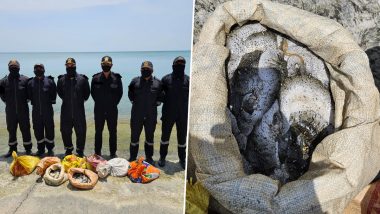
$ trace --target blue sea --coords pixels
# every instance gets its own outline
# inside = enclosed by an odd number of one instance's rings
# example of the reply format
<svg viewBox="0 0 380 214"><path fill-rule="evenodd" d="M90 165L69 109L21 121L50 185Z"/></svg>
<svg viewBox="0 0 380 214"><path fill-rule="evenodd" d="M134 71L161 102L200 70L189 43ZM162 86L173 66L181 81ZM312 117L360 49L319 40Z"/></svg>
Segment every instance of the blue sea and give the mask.
<svg viewBox="0 0 380 214"><path fill-rule="evenodd" d="M124 92L123 97L119 105L119 119L130 119L131 104L127 95L129 82L135 77L140 75L140 66L143 61L148 60L153 63L154 71L153 75L160 79L167 74L171 73L172 69L172 63L175 57L180 56L184 56L187 62L185 72L188 76L190 72L190 51L153 51L151 52L77 52L69 53L63 52L41 53L0 53L0 76L1 78L8 74L8 63L10 59L17 59L20 63L20 73L29 77L34 77L33 68L34 64L41 63L45 65L45 75L52 75L57 83L57 76L65 73L65 60L69 57L73 57L76 61L78 73L83 74L89 77L89 81L91 84L91 79L94 74L101 71L100 61L102 57L107 55L112 57L113 61L112 71L116 72L121 74L122 78ZM93 120L93 109L94 103L91 97L85 104L87 120ZM55 117L59 118L61 103L60 99L57 95L57 104L54 105ZM0 101L0 112L4 114L5 108L5 104ZM161 106L158 111L161 112Z"/></svg>

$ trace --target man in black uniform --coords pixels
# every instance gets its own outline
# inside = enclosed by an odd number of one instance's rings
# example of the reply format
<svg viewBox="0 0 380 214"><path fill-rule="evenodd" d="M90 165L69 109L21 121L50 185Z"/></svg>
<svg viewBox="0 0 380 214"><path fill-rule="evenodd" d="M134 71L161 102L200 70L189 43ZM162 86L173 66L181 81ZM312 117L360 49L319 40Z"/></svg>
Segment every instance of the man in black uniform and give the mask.
<svg viewBox="0 0 380 214"><path fill-rule="evenodd" d="M185 75L184 72L186 62L183 57L179 56L180 57L175 58L172 66L173 72L167 75L162 78L162 84L165 95L163 100L162 117L162 134L160 146L160 159L158 163L161 167L165 166L166 162L165 158L167 157L170 135L175 122L177 131L178 150L178 154L181 166L185 170L186 152L186 145L187 125L188 107L189 85L189 76Z"/></svg>
<svg viewBox="0 0 380 214"><path fill-rule="evenodd" d="M26 151L27 156L31 154L32 144L31 139L30 126L29 113L29 109L27 101L27 87L28 77L19 74L20 66L19 62L16 60L11 60L8 65L9 71L9 75L4 77L0 82L0 91L1 99L5 102L6 106L6 118L7 128L9 135L9 142L8 140L9 149L8 153L3 156L7 158L11 156L13 151L17 151L17 126L19 125L22 135L23 141L23 145Z"/></svg>
<svg viewBox="0 0 380 214"><path fill-rule="evenodd" d="M146 140L144 146L146 158L146 161L154 165L153 157L154 133L157 121L157 106L161 103L163 94L162 93L161 81L152 76L153 70L153 64L149 61L144 61L141 66L141 77L137 77L132 80L129 86L128 94L129 100L133 103L131 117L131 135L130 156L129 161L134 161L137 157L139 146L139 138L143 127L144 127Z"/></svg>
<svg viewBox="0 0 380 214"><path fill-rule="evenodd" d="M107 125L109 132L109 140L110 158L115 158L117 149L117 128L118 110L117 106L122 98L123 93L123 89L121 79L121 75L117 73L111 72L112 62L112 58L108 56L104 56L101 61L102 72L95 74L92 79L91 86L91 95L94 100L95 104L94 108L95 130L95 152L97 155L101 155L102 143L102 134L105 122L107 120Z"/></svg>
<svg viewBox="0 0 380 214"><path fill-rule="evenodd" d="M62 138L66 151L65 155L71 155L74 148L72 142L72 128L74 127L77 139L76 144L76 149L78 156L83 157L83 152L85 147L86 131L86 119L85 115L84 102L89 98L90 94L90 88L87 76L80 74L76 73L76 61L72 58L68 58L66 61L66 71L67 73L58 77L57 90L59 96L62 100L60 129L61 129Z"/></svg>
<svg viewBox="0 0 380 214"><path fill-rule="evenodd" d="M32 117L34 133L37 141L37 146L38 150L36 154L38 156L44 155L45 151L45 145L48 150L48 156L53 156L54 141L54 113L52 105L56 103L56 85L52 76L45 77L45 69L43 64L35 64L34 69L35 77L29 79L28 86L28 97L31 101L32 107Z"/></svg>

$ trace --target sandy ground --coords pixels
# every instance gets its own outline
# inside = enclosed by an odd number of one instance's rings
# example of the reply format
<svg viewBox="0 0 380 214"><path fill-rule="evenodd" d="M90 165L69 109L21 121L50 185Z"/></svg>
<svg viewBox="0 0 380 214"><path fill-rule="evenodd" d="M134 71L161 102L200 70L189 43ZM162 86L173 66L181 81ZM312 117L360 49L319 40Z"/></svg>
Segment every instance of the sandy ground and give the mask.
<svg viewBox="0 0 380 214"><path fill-rule="evenodd" d="M161 172L160 178L148 184L134 184L126 177L108 177L104 180L99 180L94 189L86 191L76 190L67 182L58 187L47 186L34 172L27 176L15 178L9 173L9 166L12 161L12 158L5 159L0 157L0 201L1 213L118 213L183 213L185 176L185 172L178 163L176 137L174 128L172 135L170 145L167 165L163 168L160 168ZM118 129L118 156L124 158L129 158L129 125L127 121L120 121ZM88 120L88 127L87 140L85 152L88 155L93 153L93 123ZM2 121L0 133L0 154L6 153L7 149L7 135L5 123ZM59 130L56 126L56 145L55 152L58 157L62 158L64 152ZM159 155L159 142L161 130L159 123L155 135L155 150L154 159L158 161ZM108 134L104 131L103 142L103 150L104 157L108 159ZM140 141L140 148L139 155L144 155L143 147L144 137ZM19 143L18 148L21 156L24 151L23 147ZM36 151L35 140L33 137L34 151ZM18 136L20 143L22 138Z"/></svg>

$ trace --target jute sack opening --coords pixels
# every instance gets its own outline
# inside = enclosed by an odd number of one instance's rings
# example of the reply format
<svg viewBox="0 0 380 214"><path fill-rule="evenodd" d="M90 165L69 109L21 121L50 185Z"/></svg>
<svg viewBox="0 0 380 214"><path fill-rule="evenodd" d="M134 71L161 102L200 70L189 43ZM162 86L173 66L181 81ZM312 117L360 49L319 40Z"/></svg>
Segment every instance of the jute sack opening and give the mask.
<svg viewBox="0 0 380 214"><path fill-rule="evenodd" d="M59 163L55 163L47 168L46 171L46 172L43 177L44 179L46 184L52 186L58 186L62 184L68 180L68 177L64 170L64 167ZM50 175L50 174L51 171L55 171L58 170L60 171L58 177L54 177Z"/></svg>
<svg viewBox="0 0 380 214"><path fill-rule="evenodd" d="M289 6L262 0L239 0L225 3L217 8L204 25L198 41L193 50L191 94L189 151L195 162L197 178L212 195L218 201L226 208L237 213L298 213L341 212L350 200L367 184L375 177L380 167L380 107L379 94L375 86L370 70L367 56L354 41L350 33L335 21ZM235 139L231 131L231 126L226 110L228 92L226 78L225 63L230 51L225 47L226 35L234 24L242 25L248 21L257 21L302 43L325 61L329 70L331 91L335 104L335 124L337 132L326 137L315 149L308 172L297 180L280 187L278 182L260 174L248 175L244 174L241 156Z"/></svg>
<svg viewBox="0 0 380 214"><path fill-rule="evenodd" d="M92 171L87 169L79 168L70 168L68 172L68 179L71 185L79 189L87 190L92 189L94 188L98 180L98 175ZM88 183L82 183L78 180L74 178L74 174L76 174L76 173L85 175L89 178L90 182Z"/></svg>

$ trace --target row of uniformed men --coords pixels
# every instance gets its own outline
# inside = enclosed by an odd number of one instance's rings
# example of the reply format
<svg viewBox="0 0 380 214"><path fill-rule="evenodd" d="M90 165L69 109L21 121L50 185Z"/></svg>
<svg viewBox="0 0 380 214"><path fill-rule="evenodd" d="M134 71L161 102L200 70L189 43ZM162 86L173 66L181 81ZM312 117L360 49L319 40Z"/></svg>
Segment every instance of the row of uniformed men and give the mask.
<svg viewBox="0 0 380 214"><path fill-rule="evenodd" d="M47 147L47 156L54 156L54 112L52 106L55 102L57 93L62 100L60 120L60 129L65 149L65 155L71 154L74 149L72 142L72 129L74 128L76 135L76 153L82 157L85 146L86 130L86 123L84 103L91 95L94 100L95 138L95 153L101 156L103 129L106 121L109 132L109 146L111 159L116 157L117 145L117 133L118 105L123 95L123 88L120 74L110 71L113 65L111 56L104 56L101 61L102 71L92 76L91 89L86 75L77 73L75 59L69 57L66 61L66 74L58 76L57 86L52 76L45 76L45 69L43 64L35 64L34 69L35 77L29 78L19 73L21 64L16 60L11 60L8 65L10 74L0 80L0 95L6 106L6 120L9 137L9 150L5 157L10 157L12 152L17 150L17 141L16 134L18 124L21 131L26 154L30 155L32 147L30 129L28 99L32 105L32 119L34 132L37 143L37 156L43 156ZM130 122L131 130L130 156L129 161L136 160L139 148L139 138L144 126L146 140L144 145L146 160L154 165L153 157L154 133L157 121L157 106L163 103L162 114L162 134L160 146L160 159L157 163L161 166L165 166L172 127L176 124L178 145L178 154L181 166L185 169L188 100L189 88L189 77L184 72L186 62L184 58L180 56L174 59L172 67L173 71L159 80L153 76L153 64L149 61L144 61L141 66L141 76L134 78L129 85L128 96L132 104L132 110Z"/></svg>

